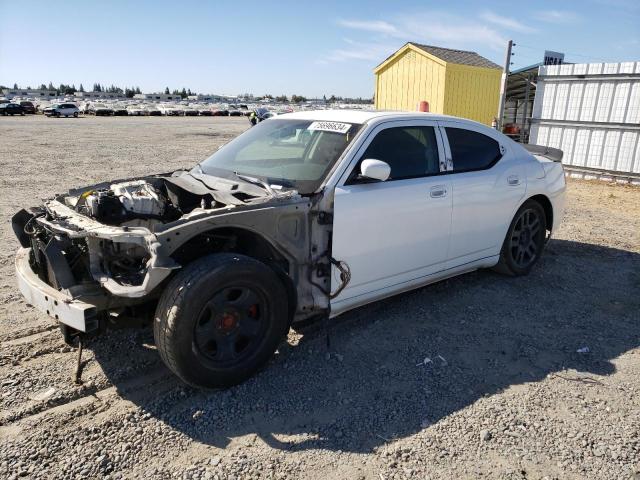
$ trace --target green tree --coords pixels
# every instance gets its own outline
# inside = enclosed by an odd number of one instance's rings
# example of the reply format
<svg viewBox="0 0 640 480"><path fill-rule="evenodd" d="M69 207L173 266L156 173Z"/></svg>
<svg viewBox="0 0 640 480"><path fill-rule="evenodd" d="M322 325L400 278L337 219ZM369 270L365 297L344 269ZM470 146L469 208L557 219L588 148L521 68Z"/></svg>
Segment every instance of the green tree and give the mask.
<svg viewBox="0 0 640 480"><path fill-rule="evenodd" d="M85 92L82 82L79 87L79 92Z"/></svg>
<svg viewBox="0 0 640 480"><path fill-rule="evenodd" d="M53 82L49 82L49 84L47 88L49 89L47 90L56 90L56 89L52 83Z"/></svg>
<svg viewBox="0 0 640 480"><path fill-rule="evenodd" d="M38 89L42 90L46 90L47 88L48 87L44 84L40 84L39 88Z"/></svg>
<svg viewBox="0 0 640 480"><path fill-rule="evenodd" d="M180 93L181 98L183 98L183 99L187 97L187 92L185 88L183 87L182 91Z"/></svg>
<svg viewBox="0 0 640 480"><path fill-rule="evenodd" d="M291 101L295 103L298 103L307 101L307 98L293 94L291 97Z"/></svg>
<svg viewBox="0 0 640 480"><path fill-rule="evenodd" d="M18 86L16 82L15 84L14 82L13 89L17 89L16 90L20 88Z"/></svg>
<svg viewBox="0 0 640 480"><path fill-rule="evenodd" d="M169 87L166 87L164 93L165 94L170 94L170 92Z"/></svg>
<svg viewBox="0 0 640 480"><path fill-rule="evenodd" d="M275 97L275 101L278 102L282 103L286 103L289 101L287 96L286 95L283 95Z"/></svg>
<svg viewBox="0 0 640 480"><path fill-rule="evenodd" d="M142 93L139 87L136 87L135 90L135 94L140 94Z"/></svg>

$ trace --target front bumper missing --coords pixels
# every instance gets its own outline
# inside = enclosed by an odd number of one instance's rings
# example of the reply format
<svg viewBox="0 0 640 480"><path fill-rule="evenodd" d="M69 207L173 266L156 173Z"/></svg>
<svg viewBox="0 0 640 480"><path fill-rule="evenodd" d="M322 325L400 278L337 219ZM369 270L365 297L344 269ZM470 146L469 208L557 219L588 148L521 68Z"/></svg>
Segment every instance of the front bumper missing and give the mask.
<svg viewBox="0 0 640 480"><path fill-rule="evenodd" d="M43 282L32 269L29 260L31 248L21 248L17 253L15 263L17 280L20 291L28 303L60 322L79 331L88 333L97 329L99 325L98 316L98 309L96 305L75 299Z"/></svg>

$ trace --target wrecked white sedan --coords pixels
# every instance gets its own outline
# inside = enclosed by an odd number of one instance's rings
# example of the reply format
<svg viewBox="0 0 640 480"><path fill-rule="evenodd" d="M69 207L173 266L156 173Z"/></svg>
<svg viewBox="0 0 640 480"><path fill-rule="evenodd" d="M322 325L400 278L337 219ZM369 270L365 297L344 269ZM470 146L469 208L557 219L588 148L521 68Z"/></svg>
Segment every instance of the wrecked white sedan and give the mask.
<svg viewBox="0 0 640 480"><path fill-rule="evenodd" d="M366 303L476 269L493 267L510 275L526 275L541 256L545 243L562 218L565 188L560 152L542 148L528 150L488 127L466 120L432 114L348 111L321 111L287 114L265 121L236 138L191 170L104 183L71 191L47 201L41 206L17 212L12 225L22 246L15 261L19 287L28 302L59 321L66 339L100 332L120 319L151 312L157 349L167 366L186 383L209 387L235 384L247 378L269 359L293 322L313 317L329 318Z"/></svg>

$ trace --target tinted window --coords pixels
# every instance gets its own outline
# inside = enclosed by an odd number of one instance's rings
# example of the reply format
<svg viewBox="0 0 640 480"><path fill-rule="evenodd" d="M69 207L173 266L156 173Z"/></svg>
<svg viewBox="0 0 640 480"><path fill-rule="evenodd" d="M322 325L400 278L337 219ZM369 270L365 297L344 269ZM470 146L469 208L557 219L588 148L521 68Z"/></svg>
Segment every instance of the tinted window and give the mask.
<svg viewBox="0 0 640 480"><path fill-rule="evenodd" d="M489 168L499 160L501 156L499 145L497 141L483 134L465 129L452 128L446 127L446 131L452 155L453 166L454 172L478 170Z"/></svg>
<svg viewBox="0 0 640 480"><path fill-rule="evenodd" d="M354 170L353 180L360 172L360 162L365 159L377 159L388 163L391 168L390 180L395 180L420 177L439 173L439 160L437 143L433 127L399 127L386 129L377 134L367 149Z"/></svg>

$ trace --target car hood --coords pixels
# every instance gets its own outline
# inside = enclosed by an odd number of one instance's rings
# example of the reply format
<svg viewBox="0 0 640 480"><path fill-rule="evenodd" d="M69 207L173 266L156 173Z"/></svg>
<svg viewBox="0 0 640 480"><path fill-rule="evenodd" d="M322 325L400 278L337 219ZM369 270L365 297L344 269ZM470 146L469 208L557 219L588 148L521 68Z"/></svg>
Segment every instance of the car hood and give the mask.
<svg viewBox="0 0 640 480"><path fill-rule="evenodd" d="M91 224L95 227L97 223L113 227L143 227L151 232L162 230L177 222L184 222L204 215L208 216L253 208L267 204L274 204L301 197L296 190L267 190L260 186L240 179L234 180L180 170L174 172L110 181L70 190L65 194L58 195L45 201L41 209L56 218L64 218L65 223L80 225L86 223L86 219L91 219Z"/></svg>

